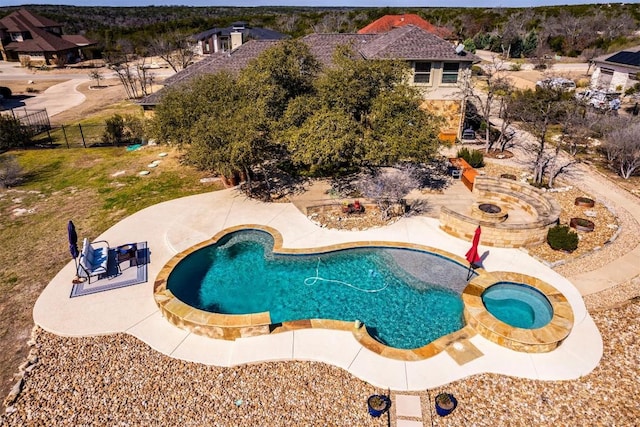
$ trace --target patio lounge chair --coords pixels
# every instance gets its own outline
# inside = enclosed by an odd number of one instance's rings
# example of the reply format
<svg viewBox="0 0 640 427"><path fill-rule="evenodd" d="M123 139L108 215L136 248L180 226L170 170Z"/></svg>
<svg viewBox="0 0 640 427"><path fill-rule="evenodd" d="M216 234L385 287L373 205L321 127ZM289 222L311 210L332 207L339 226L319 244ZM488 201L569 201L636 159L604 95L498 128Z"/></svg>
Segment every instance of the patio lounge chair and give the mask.
<svg viewBox="0 0 640 427"><path fill-rule="evenodd" d="M108 242L104 241L89 242L89 241L86 237L83 242L82 250L79 257L78 268L77 273L79 277L86 278L90 284L91 282L91 277L102 275L107 273L109 246ZM100 246L93 246L98 244Z"/></svg>

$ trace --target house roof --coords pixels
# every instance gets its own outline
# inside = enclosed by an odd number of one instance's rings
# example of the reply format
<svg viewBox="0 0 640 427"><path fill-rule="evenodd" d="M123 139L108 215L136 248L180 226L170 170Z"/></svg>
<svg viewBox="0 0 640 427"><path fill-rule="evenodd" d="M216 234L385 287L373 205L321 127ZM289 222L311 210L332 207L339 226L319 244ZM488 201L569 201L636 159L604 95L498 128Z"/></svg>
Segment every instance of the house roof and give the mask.
<svg viewBox="0 0 640 427"><path fill-rule="evenodd" d="M383 34L349 34L341 33L319 34L311 34L302 38L303 42L308 45L311 53L326 67L332 66L333 55L337 47L341 45L351 45L355 53L364 59L371 59L430 60L460 62L477 62L481 59L470 53L457 54L452 44L413 25L402 26ZM252 40L227 53L216 53L168 78L164 82L166 87L185 82L199 75L212 74L222 71L236 73L247 66L249 62L265 50L277 44L279 40ZM162 90L140 100L141 105L153 105L157 104L162 95Z"/></svg>
<svg viewBox="0 0 640 427"><path fill-rule="evenodd" d="M618 53L606 59L607 62L609 62L627 65L638 67L640 67L640 51L634 52L623 51Z"/></svg>
<svg viewBox="0 0 640 427"><path fill-rule="evenodd" d="M238 31L242 32L247 38L258 40L279 40L287 37L286 35L273 30L257 27L255 28L244 25L238 25L241 23L235 23L231 26L222 28L212 28L204 31L193 36L196 41L200 41L205 40L216 34L223 36L229 36L231 32Z"/></svg>
<svg viewBox="0 0 640 427"><path fill-rule="evenodd" d="M419 16L415 14L403 14L401 15L386 15L374 21L358 31L358 34L375 34L387 32L395 28L407 25L414 25L428 32L443 38L449 38L453 37L452 32L447 28L435 26Z"/></svg>
<svg viewBox="0 0 640 427"><path fill-rule="evenodd" d="M481 60L477 56L463 51L459 54L455 52L455 47L449 42L416 26L410 24L405 26L395 28L385 33L379 35L374 39L363 45L360 50L367 59L392 59L415 60L438 60L462 62L476 62Z"/></svg>
<svg viewBox="0 0 640 427"><path fill-rule="evenodd" d="M60 36L46 31L46 28L55 27L60 27L61 25L49 19L33 14L25 9L21 9L1 19L0 24L4 25L6 31L11 32L29 33L31 38L27 38L20 42L15 41L5 44L4 49L19 52L55 52L74 49L80 46L86 46L95 43L80 35L66 35Z"/></svg>
<svg viewBox="0 0 640 427"><path fill-rule="evenodd" d="M61 27L62 25L48 18L37 15L25 9L20 9L12 13L0 20L0 27L4 27L9 32L22 32L29 31L33 28Z"/></svg>
<svg viewBox="0 0 640 427"><path fill-rule="evenodd" d="M331 66L333 62L333 56L337 47L343 45L351 46L356 54L364 59L360 49L368 42L376 38L378 35L369 34L359 35L361 34L337 33L314 34L303 37L302 41L309 46L310 51L323 66Z"/></svg>
<svg viewBox="0 0 640 427"><path fill-rule="evenodd" d="M213 74L223 71L227 71L234 74L247 67L250 61L258 57L262 52L278 43L278 40L251 40L230 52L221 52L215 53L177 73L171 76L164 81L165 87L174 86L185 82L202 75ZM143 98L140 102L141 105L156 105L162 97L162 90Z"/></svg>
<svg viewBox="0 0 640 427"><path fill-rule="evenodd" d="M5 45L5 49L20 52L54 52L77 48L77 45L60 37L50 33L43 29L39 28L32 28L28 30L31 35L32 39L26 39L21 42L14 41Z"/></svg>
<svg viewBox="0 0 640 427"><path fill-rule="evenodd" d="M598 63L619 65L631 67L636 68L640 68L640 45L632 48L616 52L613 55L609 54L600 56L594 59L594 62Z"/></svg>
<svg viewBox="0 0 640 427"><path fill-rule="evenodd" d="M88 39L83 35L78 34L76 35L62 35L61 37L65 40L75 44L77 46L86 46L90 45L95 44L95 42L89 39Z"/></svg>

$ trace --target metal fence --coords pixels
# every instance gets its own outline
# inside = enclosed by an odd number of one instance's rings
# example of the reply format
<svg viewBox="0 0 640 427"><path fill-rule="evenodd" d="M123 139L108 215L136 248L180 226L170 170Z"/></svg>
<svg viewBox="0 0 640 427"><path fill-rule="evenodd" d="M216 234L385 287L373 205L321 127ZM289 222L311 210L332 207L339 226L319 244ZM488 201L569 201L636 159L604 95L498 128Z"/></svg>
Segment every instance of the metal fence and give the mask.
<svg viewBox="0 0 640 427"><path fill-rule="evenodd" d="M28 110L24 108L15 109L15 108L4 112L1 114L10 115L15 119L18 120L23 128L26 129L30 136L34 136L51 130L51 127L48 114L46 109L32 110Z"/></svg>

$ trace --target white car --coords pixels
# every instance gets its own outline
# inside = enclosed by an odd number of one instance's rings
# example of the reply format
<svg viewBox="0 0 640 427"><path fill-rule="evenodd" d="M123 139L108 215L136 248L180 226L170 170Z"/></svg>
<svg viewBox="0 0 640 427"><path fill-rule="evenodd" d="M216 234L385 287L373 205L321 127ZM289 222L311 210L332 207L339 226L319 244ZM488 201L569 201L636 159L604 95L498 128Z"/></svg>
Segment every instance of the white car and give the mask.
<svg viewBox="0 0 640 427"><path fill-rule="evenodd" d="M572 91L576 89L576 85L574 81L565 78L559 77L555 77L542 80L536 82L536 88L543 88L560 90L565 91Z"/></svg>
<svg viewBox="0 0 640 427"><path fill-rule="evenodd" d="M620 93L616 92L612 92L599 90L588 90L580 95L580 98L584 99L588 105L600 110L618 110L620 107Z"/></svg>

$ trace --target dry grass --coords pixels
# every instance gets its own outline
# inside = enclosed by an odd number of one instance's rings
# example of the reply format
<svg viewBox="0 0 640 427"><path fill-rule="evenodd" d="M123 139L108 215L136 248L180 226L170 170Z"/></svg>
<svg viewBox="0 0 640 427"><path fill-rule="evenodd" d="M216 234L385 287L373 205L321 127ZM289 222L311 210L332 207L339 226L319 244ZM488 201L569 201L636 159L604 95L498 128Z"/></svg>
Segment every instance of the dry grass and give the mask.
<svg viewBox="0 0 640 427"><path fill-rule="evenodd" d="M14 96L19 95L31 95L34 93L29 93L27 89L34 91L36 93L43 92L50 87L57 84L65 82L62 80L37 80L30 84L27 76L23 79L17 80L3 80L1 85L9 88Z"/></svg>
<svg viewBox="0 0 640 427"><path fill-rule="evenodd" d="M13 383L11 378L26 355L26 342L33 324L32 308L38 296L51 279L70 259L66 234L66 222L72 218L81 237L94 238L123 218L147 206L178 197L217 189L219 184L201 184L199 180L207 174L179 165L179 154L164 147L149 147L129 153L124 147L53 149L17 151L4 154L17 156L24 173L24 180L20 186L0 192L0 311L0 392L4 397ZM139 112L140 108L128 101L124 101L124 90L113 81L100 81L106 88L93 91L88 87L96 82L87 82L78 88L88 97L86 102L51 119L53 123L74 123L81 119L102 121L116 112L123 113ZM170 152L148 176L142 177L138 175L162 151ZM61 81L38 81L42 90ZM17 85L12 87L14 93L22 89Z"/></svg>

